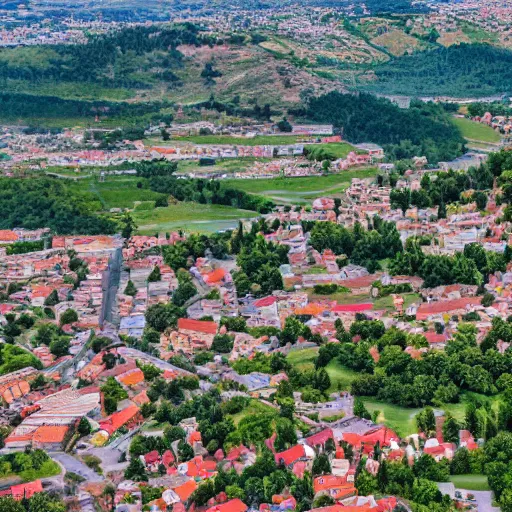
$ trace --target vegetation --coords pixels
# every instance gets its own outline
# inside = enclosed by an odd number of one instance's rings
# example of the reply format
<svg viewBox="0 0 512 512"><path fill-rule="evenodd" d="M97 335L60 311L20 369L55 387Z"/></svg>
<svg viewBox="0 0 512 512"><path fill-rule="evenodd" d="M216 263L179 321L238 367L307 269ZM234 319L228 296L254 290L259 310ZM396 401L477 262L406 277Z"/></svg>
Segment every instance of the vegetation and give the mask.
<svg viewBox="0 0 512 512"><path fill-rule="evenodd" d="M430 163L442 160L451 160L462 153L464 140L444 109L438 105L413 101L409 109L401 109L387 100L366 94L353 95L333 92L310 100L306 107L295 112L316 122L325 122L332 123L350 143L371 142L384 145L389 158L398 159L409 158L419 155L426 155Z"/></svg>
<svg viewBox="0 0 512 512"><path fill-rule="evenodd" d="M109 234L116 232L116 224L111 220L95 215L90 201L83 195L72 193L62 183L46 178L23 180L8 178L0 178L0 229L11 229L15 227L30 229L48 227L54 232L60 234L78 233L83 234Z"/></svg>
<svg viewBox="0 0 512 512"><path fill-rule="evenodd" d="M368 87L383 93L417 96L424 95L462 97L488 96L498 94L502 94L509 90L509 84L512 77L511 72L512 52L484 44L463 44L446 47L439 47L432 51L416 53L410 56L399 57L389 62L377 66L375 70L378 80Z"/></svg>

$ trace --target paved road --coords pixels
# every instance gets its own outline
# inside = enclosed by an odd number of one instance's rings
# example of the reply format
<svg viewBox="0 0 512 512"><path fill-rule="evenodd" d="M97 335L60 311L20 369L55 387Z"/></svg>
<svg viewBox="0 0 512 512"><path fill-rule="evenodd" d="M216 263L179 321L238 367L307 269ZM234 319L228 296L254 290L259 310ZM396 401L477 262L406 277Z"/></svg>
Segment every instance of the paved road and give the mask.
<svg viewBox="0 0 512 512"><path fill-rule="evenodd" d="M478 505L478 512L500 512L500 508L492 506L493 494L491 491L469 491L474 495Z"/></svg>
<svg viewBox="0 0 512 512"><path fill-rule="evenodd" d="M81 476L90 482L99 482L103 481L103 478L85 464L77 459L68 454L61 452L50 453L51 458L62 464L67 471L75 473Z"/></svg>

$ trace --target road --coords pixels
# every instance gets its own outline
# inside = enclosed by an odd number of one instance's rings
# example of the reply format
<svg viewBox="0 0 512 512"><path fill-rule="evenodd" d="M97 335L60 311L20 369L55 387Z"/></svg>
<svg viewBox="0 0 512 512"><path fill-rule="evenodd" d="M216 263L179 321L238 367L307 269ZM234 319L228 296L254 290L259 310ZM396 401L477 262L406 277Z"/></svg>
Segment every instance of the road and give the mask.
<svg viewBox="0 0 512 512"><path fill-rule="evenodd" d="M478 512L500 512L500 508L492 506L493 497L493 493L490 491L468 491L474 495L478 505Z"/></svg>
<svg viewBox="0 0 512 512"><path fill-rule="evenodd" d="M50 457L60 463L66 470L66 471L75 473L81 476L90 482L99 482L103 481L103 477L95 472L85 464L72 456L63 452L56 452L48 454L52 456Z"/></svg>

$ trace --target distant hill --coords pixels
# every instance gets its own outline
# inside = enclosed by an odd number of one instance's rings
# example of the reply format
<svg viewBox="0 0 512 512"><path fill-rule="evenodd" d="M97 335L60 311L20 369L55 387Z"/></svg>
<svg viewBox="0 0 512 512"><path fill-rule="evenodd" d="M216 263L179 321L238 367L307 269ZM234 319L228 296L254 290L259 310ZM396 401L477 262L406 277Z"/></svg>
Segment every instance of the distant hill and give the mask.
<svg viewBox="0 0 512 512"><path fill-rule="evenodd" d="M417 96L441 96L464 97L487 96L506 93L512 89L512 51L484 44L461 44L396 58L386 63L379 64L374 68L375 80L363 86L367 89L381 93Z"/></svg>

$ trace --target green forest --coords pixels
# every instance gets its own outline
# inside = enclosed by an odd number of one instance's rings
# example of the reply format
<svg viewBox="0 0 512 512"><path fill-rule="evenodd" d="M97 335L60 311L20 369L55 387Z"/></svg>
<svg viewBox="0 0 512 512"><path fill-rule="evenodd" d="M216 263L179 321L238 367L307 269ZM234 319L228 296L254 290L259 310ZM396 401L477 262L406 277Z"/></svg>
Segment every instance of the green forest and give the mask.
<svg viewBox="0 0 512 512"><path fill-rule="evenodd" d="M387 100L377 98L369 94L354 95L333 92L308 101L307 107L294 112L315 122L324 123L332 123L342 134L345 139L352 143L372 142L384 146L390 158L398 159L409 158L416 155L425 155L431 163L453 159L462 154L464 147L464 140L460 132L450 121L450 116L441 106L417 101L411 103L410 109L401 109Z"/></svg>
<svg viewBox="0 0 512 512"><path fill-rule="evenodd" d="M88 197L84 194L78 194L73 192L61 183L51 179L19 179L2 178L0 182L0 229L11 229L15 227L34 229L42 227L49 227L53 232L61 234L110 234L116 232L117 224L111 220L95 215L93 205Z"/></svg>
<svg viewBox="0 0 512 512"><path fill-rule="evenodd" d="M512 52L485 44L461 44L448 47L440 47L432 51L417 53L410 56L403 56L377 66L374 70L378 80L364 87L370 90L387 94L420 95L442 95L458 97L466 97L483 96L508 93L512 79Z"/></svg>
<svg viewBox="0 0 512 512"><path fill-rule="evenodd" d="M210 42L208 38L199 35L196 27L192 24L172 25L168 28L148 27L133 27L103 35L91 36L87 44L51 46L39 46L35 52L32 48L1 49L0 54L0 80L11 79L35 82L49 79L55 81L86 82L104 85L108 87L150 87L151 83L137 78L142 68L157 78L170 84L180 82L171 70L181 65L182 54L175 49L182 44L198 45ZM143 56L153 52L158 52L152 59L144 60Z"/></svg>

